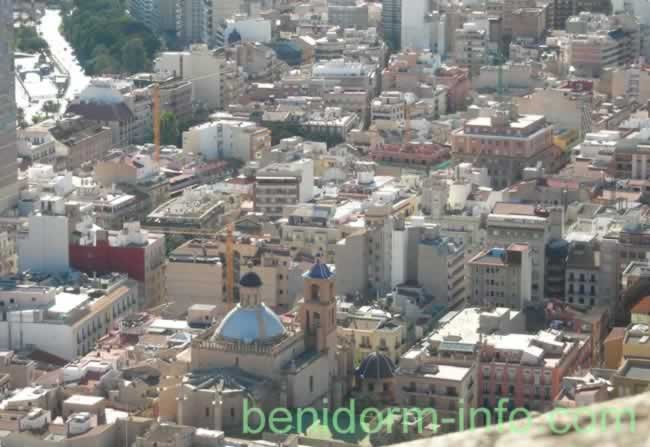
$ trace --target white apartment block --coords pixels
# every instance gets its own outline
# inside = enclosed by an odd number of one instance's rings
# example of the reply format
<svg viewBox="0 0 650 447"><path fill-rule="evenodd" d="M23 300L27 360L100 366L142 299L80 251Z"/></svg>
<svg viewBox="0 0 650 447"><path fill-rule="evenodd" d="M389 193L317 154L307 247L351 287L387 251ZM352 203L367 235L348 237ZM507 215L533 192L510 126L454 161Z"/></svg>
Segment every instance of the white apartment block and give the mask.
<svg viewBox="0 0 650 447"><path fill-rule="evenodd" d="M255 209L259 212L263 212L266 216L275 217L282 217L284 206L307 202L313 198L314 178L314 165L312 159L304 159L288 163L273 163L257 171L256 177L255 200Z"/></svg>
<svg viewBox="0 0 650 447"><path fill-rule="evenodd" d="M125 276L121 276L116 279L102 279L102 288L64 290L34 285L8 284L0 292L0 307L7 310L0 322L0 349L19 351L31 346L66 360L72 360L94 349L98 340L114 328L114 320L138 308L137 286Z"/></svg>
<svg viewBox="0 0 650 447"><path fill-rule="evenodd" d="M260 160L265 152L269 151L271 146L271 138L270 131L263 127L259 127L255 123L246 121L233 121L219 120L195 126L183 133L183 149L185 153L200 154L209 160L224 159L234 159L246 162Z"/></svg>
<svg viewBox="0 0 650 447"><path fill-rule="evenodd" d="M192 99L194 104L203 106L209 110L216 109L223 109L232 101L239 96L242 86L242 79L235 62L227 60L223 50L210 50L206 44L196 44L191 46L189 51L173 52L163 52L155 62L155 71L169 75L176 76L192 83Z"/></svg>

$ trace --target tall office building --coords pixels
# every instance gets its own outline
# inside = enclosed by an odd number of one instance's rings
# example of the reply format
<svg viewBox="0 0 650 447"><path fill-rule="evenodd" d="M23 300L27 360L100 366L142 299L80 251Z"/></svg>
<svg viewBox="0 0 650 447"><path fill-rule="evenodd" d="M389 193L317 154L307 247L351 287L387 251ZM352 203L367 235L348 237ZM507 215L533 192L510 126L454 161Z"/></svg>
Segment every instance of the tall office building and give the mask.
<svg viewBox="0 0 650 447"><path fill-rule="evenodd" d="M383 37L387 44L391 50L398 51L401 47L401 24L402 12L401 8L402 4L402 0L383 0L382 17Z"/></svg>
<svg viewBox="0 0 650 447"><path fill-rule="evenodd" d="M16 205L18 192L17 187L17 157L16 134L16 113L14 69L12 44L13 36L13 0L0 0L0 213Z"/></svg>

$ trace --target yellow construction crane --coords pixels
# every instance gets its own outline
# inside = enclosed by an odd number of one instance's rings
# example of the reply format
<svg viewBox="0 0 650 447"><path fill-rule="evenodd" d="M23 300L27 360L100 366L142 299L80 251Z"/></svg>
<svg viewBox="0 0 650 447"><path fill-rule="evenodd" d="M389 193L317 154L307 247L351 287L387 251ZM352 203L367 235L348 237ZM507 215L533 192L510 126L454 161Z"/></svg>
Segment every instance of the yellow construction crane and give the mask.
<svg viewBox="0 0 650 447"><path fill-rule="evenodd" d="M160 122L161 118L160 107L160 86L158 83L154 83L152 87L152 94L153 116L153 129L154 155L154 161L159 164L160 161Z"/></svg>

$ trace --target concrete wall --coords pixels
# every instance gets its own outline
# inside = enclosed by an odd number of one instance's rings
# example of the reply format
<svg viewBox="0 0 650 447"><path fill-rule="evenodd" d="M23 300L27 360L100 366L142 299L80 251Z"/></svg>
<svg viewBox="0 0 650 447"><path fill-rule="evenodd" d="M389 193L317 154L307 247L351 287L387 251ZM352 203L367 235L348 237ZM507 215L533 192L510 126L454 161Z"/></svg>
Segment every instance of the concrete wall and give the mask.
<svg viewBox="0 0 650 447"><path fill-rule="evenodd" d="M29 217L29 232L25 235L20 234L17 240L17 249L19 260L19 270L23 271L28 270L45 273L61 273L70 271L69 260L69 249L68 218L64 216L35 215Z"/></svg>
<svg viewBox="0 0 650 447"><path fill-rule="evenodd" d="M177 317L186 313L189 306L196 304L208 304L215 305L221 308L224 299L223 288L223 267L220 263L216 264L185 262L175 262L170 260L167 264L165 270L165 285L167 301L172 303L166 310Z"/></svg>
<svg viewBox="0 0 650 447"><path fill-rule="evenodd" d="M363 293L366 290L368 282L367 246L367 239L365 231L350 235L337 243L336 247L335 264L337 265L336 286L337 293L342 295L359 291Z"/></svg>

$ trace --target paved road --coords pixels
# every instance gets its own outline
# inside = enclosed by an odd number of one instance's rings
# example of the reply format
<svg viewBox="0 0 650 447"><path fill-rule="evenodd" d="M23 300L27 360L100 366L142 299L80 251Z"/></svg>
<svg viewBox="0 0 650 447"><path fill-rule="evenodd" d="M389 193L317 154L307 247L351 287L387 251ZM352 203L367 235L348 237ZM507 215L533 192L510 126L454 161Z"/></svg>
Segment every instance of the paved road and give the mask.
<svg viewBox="0 0 650 447"><path fill-rule="evenodd" d="M59 30L61 23L61 18L58 10L47 9L37 30L49 44L51 52L60 62L68 72L70 76L70 86L64 98L59 100L61 113L65 110L67 103L89 83L89 78L84 74L67 42ZM30 103L28 96L22 86L17 81L16 86L16 99L18 106L24 109L27 122L31 123L34 115L41 112L43 103L49 100L56 100L56 87L50 78L41 80L37 74L28 74L24 82L33 101ZM16 58L16 64L26 67L33 67L34 59L28 58Z"/></svg>
<svg viewBox="0 0 650 447"><path fill-rule="evenodd" d="M47 9L39 27L39 31L49 44L52 53L64 66L70 75L70 87L65 97L68 101L71 99L88 85L90 78L85 75L77 60L67 42L59 30L62 20L58 10Z"/></svg>

